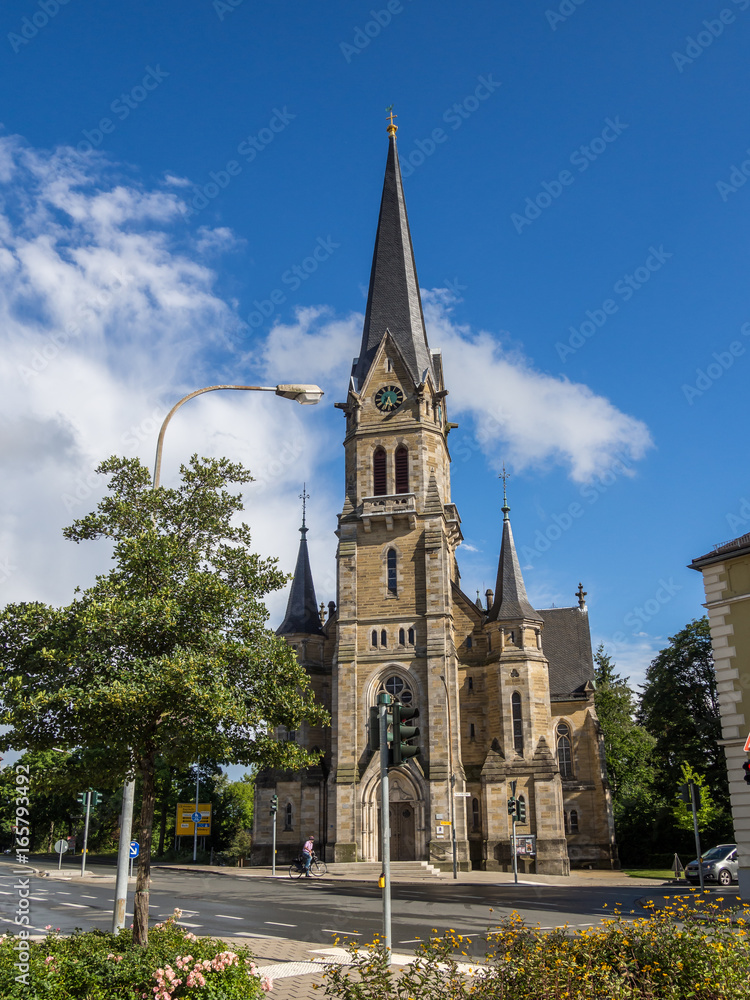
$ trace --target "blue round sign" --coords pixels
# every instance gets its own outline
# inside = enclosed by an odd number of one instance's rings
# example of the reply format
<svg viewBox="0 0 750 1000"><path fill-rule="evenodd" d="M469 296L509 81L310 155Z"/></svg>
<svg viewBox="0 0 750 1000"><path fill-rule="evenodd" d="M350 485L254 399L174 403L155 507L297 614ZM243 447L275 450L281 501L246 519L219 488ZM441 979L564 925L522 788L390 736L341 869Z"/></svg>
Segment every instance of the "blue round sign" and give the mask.
<svg viewBox="0 0 750 1000"><path fill-rule="evenodd" d="M130 858L135 858L139 856L139 851L140 849L138 841L131 841L130 846L129 854Z"/></svg>
<svg viewBox="0 0 750 1000"><path fill-rule="evenodd" d="M201 813L196 811L191 814L191 820L196 823L200 822L202 818L202 814Z"/></svg>

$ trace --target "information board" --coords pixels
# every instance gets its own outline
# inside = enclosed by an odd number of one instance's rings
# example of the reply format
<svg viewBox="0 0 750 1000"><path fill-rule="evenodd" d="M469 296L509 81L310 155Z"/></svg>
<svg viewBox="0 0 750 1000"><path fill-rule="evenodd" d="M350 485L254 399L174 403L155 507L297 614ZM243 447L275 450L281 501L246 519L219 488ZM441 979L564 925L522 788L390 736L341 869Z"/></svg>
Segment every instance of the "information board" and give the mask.
<svg viewBox="0 0 750 1000"><path fill-rule="evenodd" d="M198 824L198 836L209 836L211 833L212 803L199 803L196 811L196 804L192 803L177 803L175 835L180 836L193 836L195 832L195 824L191 816L197 811L201 816L201 820Z"/></svg>

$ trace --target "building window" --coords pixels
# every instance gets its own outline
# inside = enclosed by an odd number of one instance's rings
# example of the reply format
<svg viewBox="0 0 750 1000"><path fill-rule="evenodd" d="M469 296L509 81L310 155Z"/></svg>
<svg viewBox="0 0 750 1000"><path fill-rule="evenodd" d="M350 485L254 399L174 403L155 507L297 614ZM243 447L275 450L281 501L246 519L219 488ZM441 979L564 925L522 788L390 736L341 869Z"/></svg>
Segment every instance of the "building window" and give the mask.
<svg viewBox="0 0 750 1000"><path fill-rule="evenodd" d="M377 647L378 643L378 638L377 631L373 630L371 634L371 644L373 647Z"/></svg>
<svg viewBox="0 0 750 1000"><path fill-rule="evenodd" d="M557 753L560 772L563 779L573 779L572 747L570 737L570 727L565 723L560 723L557 728Z"/></svg>
<svg viewBox="0 0 750 1000"><path fill-rule="evenodd" d="M577 810L571 810L569 819L570 825L570 833L574 834L579 832L579 823L578 814Z"/></svg>
<svg viewBox="0 0 750 1000"><path fill-rule="evenodd" d="M514 692L511 699L512 713L513 735L514 749L519 755L523 754L524 745L522 712L520 695L516 692Z"/></svg>
<svg viewBox="0 0 750 1000"><path fill-rule="evenodd" d="M292 822L293 816L293 808L291 803L287 803L285 810L285 822L284 831L291 831L293 828Z"/></svg>
<svg viewBox="0 0 750 1000"><path fill-rule="evenodd" d="M473 640L472 636L467 636L465 641L465 645L467 650L472 648L473 644Z"/></svg>
<svg viewBox="0 0 750 1000"><path fill-rule="evenodd" d="M477 798L473 798L472 803L472 829L476 831L480 829L480 812L479 801Z"/></svg>
<svg viewBox="0 0 750 1000"><path fill-rule="evenodd" d="M471 741L475 741L475 724L471 723L469 727L469 737Z"/></svg>
<svg viewBox="0 0 750 1000"><path fill-rule="evenodd" d="M415 645L415 630L413 627L408 629L408 641L410 645Z"/></svg>
<svg viewBox="0 0 750 1000"><path fill-rule="evenodd" d="M399 646L405 646L405 640L406 636L404 628L399 628Z"/></svg>
<svg viewBox="0 0 750 1000"><path fill-rule="evenodd" d="M395 490L396 494L404 494L409 492L409 480L408 451L406 447L402 445L396 449L395 456Z"/></svg>
<svg viewBox="0 0 750 1000"><path fill-rule="evenodd" d="M395 549L389 549L387 555L387 588L389 593L393 595L397 595L397 554Z"/></svg>
<svg viewBox="0 0 750 1000"><path fill-rule="evenodd" d="M474 687L473 682L473 677L469 676L471 677L467 677L467 688L469 692L472 692Z"/></svg>
<svg viewBox="0 0 750 1000"><path fill-rule="evenodd" d="M391 358L387 358L386 361L386 372L391 373L393 370L393 363Z"/></svg>
<svg viewBox="0 0 750 1000"><path fill-rule="evenodd" d="M565 834L570 834L568 813L565 811L563 815L564 817L564 830Z"/></svg>
<svg viewBox="0 0 750 1000"><path fill-rule="evenodd" d="M411 689L407 683L400 677L396 675L393 675L388 677L381 686L380 691L385 691L403 704L407 705L412 703L413 699L413 694Z"/></svg>
<svg viewBox="0 0 750 1000"><path fill-rule="evenodd" d="M373 495L376 496L386 495L387 491L386 462L386 454L384 448L379 448L374 452L373 461Z"/></svg>
<svg viewBox="0 0 750 1000"><path fill-rule="evenodd" d="M380 633L380 643L381 647L387 647L387 631L383 628Z"/></svg>
<svg viewBox="0 0 750 1000"><path fill-rule="evenodd" d="M287 740L290 742L296 742L297 738L297 730L287 730Z"/></svg>

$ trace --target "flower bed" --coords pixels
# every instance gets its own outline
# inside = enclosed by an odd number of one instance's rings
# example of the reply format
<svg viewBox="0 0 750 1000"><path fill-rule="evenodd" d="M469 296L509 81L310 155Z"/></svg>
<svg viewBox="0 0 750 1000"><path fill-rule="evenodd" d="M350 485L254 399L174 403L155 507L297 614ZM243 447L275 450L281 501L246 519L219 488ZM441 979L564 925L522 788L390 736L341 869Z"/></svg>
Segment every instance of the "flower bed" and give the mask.
<svg viewBox="0 0 750 1000"><path fill-rule="evenodd" d="M386 965L382 943L364 951L355 944L349 945L353 967L328 966L326 973L326 995L348 1000L564 1000L746 1000L750 994L750 954L746 916L720 909L707 893L671 898L661 907L646 903L648 917L632 919L618 914L594 928L540 932L514 914L488 933L486 958L470 968L458 964L456 954L466 963L468 942L453 931L422 945L419 961L405 968Z"/></svg>
<svg viewBox="0 0 750 1000"><path fill-rule="evenodd" d="M230 952L222 941L198 937L178 925L180 911L176 910L174 916L150 929L148 949L133 947L130 930L117 935L96 931L63 936L49 928L45 940L29 942L28 969L24 974L25 963L19 966L19 939L12 935L0 937L0 997L4 1000L139 1000L255 1000L272 989L272 982L259 974L246 947Z"/></svg>

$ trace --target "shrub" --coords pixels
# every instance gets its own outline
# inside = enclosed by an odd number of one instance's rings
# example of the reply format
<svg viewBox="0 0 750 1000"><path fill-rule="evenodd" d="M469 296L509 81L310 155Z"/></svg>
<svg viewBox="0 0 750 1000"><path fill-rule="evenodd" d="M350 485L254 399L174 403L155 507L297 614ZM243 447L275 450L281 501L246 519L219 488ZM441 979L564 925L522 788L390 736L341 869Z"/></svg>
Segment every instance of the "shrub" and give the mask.
<svg viewBox="0 0 750 1000"><path fill-rule="evenodd" d="M45 940L30 942L28 979L26 983L16 981L18 954L15 948L19 939L11 935L0 938L0 997L5 1000L159 1000L255 1000L270 990L272 984L258 973L246 947L230 952L221 940L197 937L178 925L180 910L164 923L155 925L147 948L133 947L131 931L121 931L117 936L100 931L80 932L64 937L50 929Z"/></svg>
<svg viewBox="0 0 750 1000"><path fill-rule="evenodd" d="M349 946L353 967L329 966L326 971L326 995L347 1000L531 1000L737 1000L747 1000L750 975L747 920L722 909L706 895L672 897L661 908L646 903L648 916L629 920L617 914L597 927L572 932L565 928L546 933L529 926L517 915L512 915L487 934L488 950L483 964L461 965L455 955L466 956L468 942L453 931L422 944L416 961L404 969L388 966L382 942L376 940L372 949L360 950L355 943Z"/></svg>

